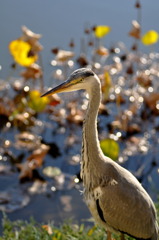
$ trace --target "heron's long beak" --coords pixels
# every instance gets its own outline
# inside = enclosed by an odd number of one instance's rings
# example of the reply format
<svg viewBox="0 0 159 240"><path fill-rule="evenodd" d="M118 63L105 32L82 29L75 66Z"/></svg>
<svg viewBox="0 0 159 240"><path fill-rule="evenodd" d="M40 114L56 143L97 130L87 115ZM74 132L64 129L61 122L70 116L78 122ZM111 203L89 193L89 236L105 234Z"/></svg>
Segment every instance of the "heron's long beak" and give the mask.
<svg viewBox="0 0 159 240"><path fill-rule="evenodd" d="M70 81L68 80L66 81L54 88L48 91L41 96L42 97L52 95L56 93L65 92L70 91L68 90L71 85L72 85Z"/></svg>

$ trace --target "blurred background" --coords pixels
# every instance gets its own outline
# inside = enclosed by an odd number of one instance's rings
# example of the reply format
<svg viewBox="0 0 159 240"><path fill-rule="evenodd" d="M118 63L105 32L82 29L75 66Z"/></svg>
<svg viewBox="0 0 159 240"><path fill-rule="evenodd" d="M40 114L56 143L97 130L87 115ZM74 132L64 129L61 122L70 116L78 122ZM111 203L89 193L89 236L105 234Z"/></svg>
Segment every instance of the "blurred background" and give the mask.
<svg viewBox="0 0 159 240"><path fill-rule="evenodd" d="M1 140L0 173L0 209L7 212L10 219L29 219L31 215L38 221L43 222L54 221L56 225L60 223L65 219L71 218L75 221L83 221L87 224L93 224L89 221L90 215L80 193L82 186L79 179L81 136L81 127L83 115L77 112L79 119L74 119L72 124L70 119L64 120L67 114L61 115L60 109L72 108L79 97L85 97L84 95L63 96L67 102L73 102L70 108L60 99L54 99L53 105L59 104L57 108L59 114L51 118L50 114L55 114L54 110L40 113L34 109L34 114L29 112L35 121L29 133L40 136L36 141L47 145L54 150L52 154L44 151L46 155L45 163L38 163L40 168L36 173L34 177L42 182L42 184L31 178L23 184L23 169L26 159L33 149L24 146L20 150L21 143L14 144L21 133L28 131L28 128L19 128L17 119L13 121L8 115L1 112L0 117L1 131L0 142ZM131 61L123 65L121 75L126 72L133 80L136 75L135 69L124 70L132 63L135 55L131 55L132 47L136 40L129 35L133 20L139 20L141 27L141 35L150 30L159 31L159 0L145 0L140 1L130 0L92 0L48 0L42 1L0 0L0 63L1 69L0 74L1 84L14 76L18 78L18 69L11 75L13 60L8 48L10 42L21 36L21 27L25 25L33 32L41 34L40 42L43 47L40 58L43 69L43 84L45 89L52 86L67 75L63 65L58 66L56 61L52 62L55 56L56 49L73 50L76 58L84 51L85 46L83 42L85 31L99 25L108 25L111 29L110 33L101 41L104 46L115 54L121 53L114 61ZM134 173L156 201L158 192L157 185L159 180L158 173L158 140L157 140L159 125L158 113L159 105L159 95L150 103L145 101L146 94L158 89L158 75L152 71L154 83L143 88L126 84L126 89L132 87L133 91L132 97L128 92L123 92L126 104L119 111L129 110L127 98L132 102L137 101L138 107L138 114L131 109L135 120L141 129L135 130L129 134L125 129L114 133L119 139L123 133L125 138L119 143L121 153L125 148L127 139L128 135L132 137L129 144L141 145L141 149L136 153L136 149L129 149L124 156L120 156L120 162ZM113 91L117 94L124 85L117 80L118 76L111 69L107 69L113 80L117 90L112 89L112 98L108 100L108 108L104 109L100 118L100 136L106 136L106 132L112 133L110 129L110 122L115 119L119 110L118 99L114 104ZM143 72L152 67L158 72L158 42L153 46L146 46L139 41L137 44L140 51L144 53L142 56L145 66L139 66ZM1 91L0 101L7 107L8 99L3 102L4 97L15 99L20 92L15 85L10 93L10 87L6 86ZM100 59L96 69L98 73L103 73L107 59ZM152 50L156 53L155 57L149 61L150 56L145 54L149 54ZM59 73L58 68L62 68L63 77L55 79ZM57 167L53 173L49 172L48 166ZM147 104L151 110L144 115ZM73 59L74 68L79 67ZM134 161L136 154L139 158L138 162ZM142 122L148 125L142 129ZM21 97L16 103L17 105L22 101ZM113 62L113 58L108 60L109 64ZM140 7L136 7L136 3L140 3ZM110 120L105 120L108 114ZM12 78L10 83L14 86ZM147 119L151 116L150 123ZM23 86L26 95L25 84ZM84 109L86 104L82 102ZM110 111L113 107L112 116ZM67 71L72 71L72 67ZM31 86L35 88L35 83ZM75 108L79 106L76 103ZM73 151L70 146L74 147ZM68 128L68 121L70 130Z"/></svg>

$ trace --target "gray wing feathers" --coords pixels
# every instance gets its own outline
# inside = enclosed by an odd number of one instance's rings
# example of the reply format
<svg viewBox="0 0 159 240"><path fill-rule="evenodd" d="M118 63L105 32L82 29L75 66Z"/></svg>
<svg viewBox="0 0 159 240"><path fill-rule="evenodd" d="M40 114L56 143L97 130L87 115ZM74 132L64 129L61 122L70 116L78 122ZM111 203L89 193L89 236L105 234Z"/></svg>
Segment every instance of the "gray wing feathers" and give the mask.
<svg viewBox="0 0 159 240"><path fill-rule="evenodd" d="M158 226L156 221L156 227L154 224L156 218L156 214L154 206L152 201L149 196L139 183L134 176L124 169L119 167L119 169L115 169L118 173L115 173L116 177L114 181L111 180L110 182L114 182L117 184L109 184L105 187L102 188L102 194L99 199L99 204L103 212L104 218L108 224L116 229L137 237L140 238L151 238L157 231ZM114 175L112 172L111 176ZM122 171L122 174L119 172Z"/></svg>

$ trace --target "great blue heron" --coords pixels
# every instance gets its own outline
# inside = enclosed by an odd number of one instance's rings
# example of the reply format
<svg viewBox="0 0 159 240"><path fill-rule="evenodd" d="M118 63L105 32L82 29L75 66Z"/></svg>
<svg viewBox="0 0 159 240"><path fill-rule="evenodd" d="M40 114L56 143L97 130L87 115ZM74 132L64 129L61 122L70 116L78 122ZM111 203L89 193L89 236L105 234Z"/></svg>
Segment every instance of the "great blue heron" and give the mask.
<svg viewBox="0 0 159 240"><path fill-rule="evenodd" d="M111 233L114 232L121 233L122 238L126 234L138 239L148 239L157 240L159 230L157 222L157 216L154 204L150 197L135 177L127 170L120 166L120 165L104 155L100 147L97 130L97 120L98 110L101 99L101 84L99 78L92 70L86 68L82 68L73 72L70 76L67 81L54 88L42 95L43 96L47 96L56 93L65 92L69 92L83 89L86 90L89 96L89 102L86 115L83 124L83 134L82 136L83 140L82 149L81 176L83 180L84 188L84 198L89 209L96 222L101 226L105 228L108 234L107 236L111 239Z"/></svg>

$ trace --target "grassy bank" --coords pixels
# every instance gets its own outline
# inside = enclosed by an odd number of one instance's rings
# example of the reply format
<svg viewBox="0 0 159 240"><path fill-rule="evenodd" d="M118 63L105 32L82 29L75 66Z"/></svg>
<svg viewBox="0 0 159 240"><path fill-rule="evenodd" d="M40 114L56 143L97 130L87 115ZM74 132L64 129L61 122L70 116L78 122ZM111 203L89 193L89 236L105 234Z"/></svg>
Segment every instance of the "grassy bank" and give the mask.
<svg viewBox="0 0 159 240"><path fill-rule="evenodd" d="M87 240L91 239L92 240L104 240L106 239L106 235L104 231L94 225L92 228L86 228L83 224L79 226L71 223L65 223L59 227L58 228L53 225L54 224L43 225L38 223L32 219L29 222L25 221L17 220L19 221L11 221L6 217L4 217L3 222L3 234L0 238L0 240L83 240L83 239Z"/></svg>
<svg viewBox="0 0 159 240"><path fill-rule="evenodd" d="M4 216L2 224L3 224L3 232L1 237L0 235L0 240L106 240L106 235L105 231L100 228L96 226L94 226L90 228L84 226L84 224L80 225L80 226L72 223L68 221L59 227L55 227L53 224L43 225L39 223L37 223L34 219L30 219L30 222L18 220L16 221L11 221L6 217L8 216ZM114 235L113 238L114 240L118 240L119 236ZM159 204L156 205L157 209L158 215L159 217ZM127 237L125 238L131 240L133 238Z"/></svg>

